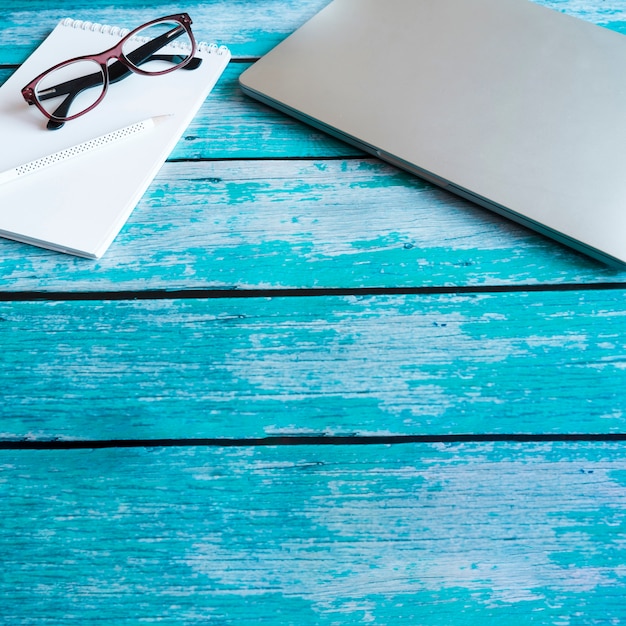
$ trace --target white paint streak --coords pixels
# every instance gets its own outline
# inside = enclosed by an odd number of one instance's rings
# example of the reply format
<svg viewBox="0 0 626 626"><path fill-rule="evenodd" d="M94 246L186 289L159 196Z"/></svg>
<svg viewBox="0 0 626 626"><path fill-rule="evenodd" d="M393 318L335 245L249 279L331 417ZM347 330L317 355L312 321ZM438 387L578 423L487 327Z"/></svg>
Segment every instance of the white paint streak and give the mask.
<svg viewBox="0 0 626 626"><path fill-rule="evenodd" d="M473 602L492 608L546 600L546 591L566 602L574 594L581 594L623 583L624 566L614 568L568 563L568 554L594 554L598 547L597 522L585 526L580 516L594 516L597 510L604 510L607 524L622 526L626 521L626 488L611 476L612 462L596 463L593 474L587 474L579 462L504 461L496 463L480 460L479 454L470 466L450 460L429 465L381 468L377 473L369 465L362 475L352 474L334 478L335 468L318 467L319 481L327 480L324 492L314 495L308 505L296 512L290 525L312 524L304 539L286 536L276 543L252 551L234 550L232 545L199 545L191 565L209 577L219 570L216 581L222 585L256 589L270 587L290 597L300 597L313 603L320 613L343 613L348 605L366 611L363 601L367 596L413 594L459 588L470 592ZM213 569L211 563L222 558L237 561L236 572L223 567ZM333 566L341 562L346 569L338 573ZM488 456L492 443L484 449ZM611 541L609 532L603 541Z"/></svg>

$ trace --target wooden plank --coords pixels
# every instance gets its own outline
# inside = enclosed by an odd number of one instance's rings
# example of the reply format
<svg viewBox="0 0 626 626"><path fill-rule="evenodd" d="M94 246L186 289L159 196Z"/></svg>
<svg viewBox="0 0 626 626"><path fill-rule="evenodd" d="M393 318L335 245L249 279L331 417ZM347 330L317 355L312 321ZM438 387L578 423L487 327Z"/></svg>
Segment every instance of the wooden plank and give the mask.
<svg viewBox="0 0 626 626"><path fill-rule="evenodd" d="M257 57L263 55L325 6L330 0L266 0L259 2L240 0L188 0L184 8L194 19L194 31L199 40L211 41L216 40L229 46L235 58ZM98 6L89 0L77 0L70 3L51 3L47 0L3 0L1 20L3 28L0 34L0 64L17 64L22 62L61 18L70 17L132 28L150 19L177 11L167 0L154 0L149 3L138 3L134 0L120 0L114 4ZM626 11L622 0L542 0L538 3L626 34Z"/></svg>
<svg viewBox="0 0 626 626"><path fill-rule="evenodd" d="M416 201L413 181L388 168L389 181L374 173L370 191L385 195L358 199L359 205L351 204L349 184L363 185L361 170L353 182L355 168L366 169L366 165L328 164L328 172L337 172L334 186L344 198L330 198L332 211L338 203L349 204L339 225L343 230L327 232L327 214L318 214L319 209L327 210L327 182L297 163L297 174L310 177L293 199L317 198L322 202L311 206L312 215L304 215L283 196L257 195L259 177L270 176L266 184L290 184L295 168L273 164L246 164L243 173L239 164L193 164L188 168L166 170L177 179L164 188L178 190L196 177L212 180L247 177L253 189L243 190L235 207L228 206L228 224L242 224L246 231L217 232L213 211L189 214L178 203L163 205L164 187L153 186L143 202L150 207L153 193L157 195L162 223L155 228L151 221L141 223L137 211L119 241L100 264L78 260L4 241L0 242L0 287L15 290L51 289L100 290L112 285L127 290L142 288L146 277L141 271L150 269L154 286L189 288L212 286L334 287L339 276L344 286L400 286L483 283L498 284L622 281L625 274L607 269L473 207L438 191ZM173 154L173 159L337 156L355 153L349 148L242 97L235 82L243 65L233 64ZM401 204L388 194L404 185L412 191ZM206 202L206 188L199 190L197 183L188 185L199 193L190 203ZM156 244L165 238L169 254L164 256ZM260 258L248 274L249 258L257 253ZM19 3L7 7L8 14L25 8ZM469 231L466 217L480 216ZM302 220L309 222L306 233L310 239L303 239ZM190 239L199 244L189 251L184 244ZM12 27L7 27L2 36L11 39ZM244 198L254 197L254 212ZM381 201L385 203L384 215L379 215ZM244 214L233 214L232 209L244 209ZM29 23L21 17L20 26ZM279 233L273 230L279 220ZM258 250L261 237L264 249ZM259 280L259 268L265 271ZM390 217L385 225L382 216Z"/></svg>
<svg viewBox="0 0 626 626"><path fill-rule="evenodd" d="M622 444L545 444L538 445L498 444L250 448L238 449L133 449L0 453L0 556L4 570L0 582L0 613L5 623L15 625L68 622L129 624L160 622L170 624L461 624L622 624L626 619L626 514L626 453Z"/></svg>
<svg viewBox="0 0 626 626"><path fill-rule="evenodd" d="M364 157L363 152L259 103L244 95L238 85L238 77L251 63L231 63L206 101L171 155L171 159L258 159L328 157Z"/></svg>
<svg viewBox="0 0 626 626"><path fill-rule="evenodd" d="M298 157L304 158L317 157L364 157L363 152L263 105L245 96L238 86L238 76L252 64L248 63L230 63L171 155L171 160L192 159L244 159ZM0 69L0 86L13 73L14 69Z"/></svg>
<svg viewBox="0 0 626 626"><path fill-rule="evenodd" d="M453 285L494 285L625 282L626 272L613 270L376 160L287 161L241 161L167 163L105 256L96 263L4 240L0 241L0 287L5 291L53 290L78 291L211 288L360 287L423 287Z"/></svg>
<svg viewBox="0 0 626 626"><path fill-rule="evenodd" d="M0 305L0 342L2 349L0 431L5 439L121 439L215 437L256 437L292 434L359 435L491 433L609 433L626 431L626 292L619 290L599 291L374 297L326 297L129 301L41 302L5 302Z"/></svg>
<svg viewBox="0 0 626 626"><path fill-rule="evenodd" d="M198 41L216 42L228 45L235 58L258 57L267 52L326 5L330 0L266 0L259 2L240 0L189 0L183 8L192 16L194 33ZM68 3L52 3L47 0L3 0L1 20L2 26L0 41L0 64L17 64L22 63L59 21L65 17L132 28L157 17L179 11L182 7L175 7L167 0L154 0L149 3L139 3L135 0L120 0L112 4L99 6L88 0L78 0Z"/></svg>
<svg viewBox="0 0 626 626"><path fill-rule="evenodd" d="M249 98L242 93L238 84L238 76L252 64L231 62L170 156L171 160L192 159L245 159L298 157L302 158L319 157L364 157L363 152L278 112ZM13 73L13 69L0 69L0 85Z"/></svg>

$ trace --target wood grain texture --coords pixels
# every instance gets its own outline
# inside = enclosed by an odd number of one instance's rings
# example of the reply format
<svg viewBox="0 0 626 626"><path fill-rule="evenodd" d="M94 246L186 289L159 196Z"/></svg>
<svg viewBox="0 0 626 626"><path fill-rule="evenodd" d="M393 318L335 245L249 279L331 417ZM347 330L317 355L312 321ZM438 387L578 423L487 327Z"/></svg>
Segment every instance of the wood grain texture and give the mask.
<svg viewBox="0 0 626 626"><path fill-rule="evenodd" d="M544 293L376 297L334 297L96 302L15 302L0 305L0 342L3 347L1 382L3 395L0 411L3 438L70 439L123 439L328 434L589 433L625 432L626 412L626 293L617 290Z"/></svg>
<svg viewBox="0 0 626 626"><path fill-rule="evenodd" d="M199 40L216 41L228 45L235 58L257 57L263 55L326 5L330 0L262 0L254 2L247 0L187 0L184 9L194 18L194 30ZM95 4L89 0L58 0L52 4L49 0L3 0L1 17L3 26L0 36L0 64L18 64L24 60L61 18L69 17L122 26L132 27L159 16L181 11L181 7L166 0L155 0L151 2L132 0L119 0L113 4ZM542 0L537 3L621 32L626 32L626 10L622 0Z"/></svg>
<svg viewBox="0 0 626 626"><path fill-rule="evenodd" d="M22 62L60 18L70 16L131 25L181 9L191 12L198 38L228 44L235 58L106 256L96 263L0 240L0 441L98 444L97 440L170 439L174 447L0 451L0 623L13 626L53 624L311 624L617 625L626 622L626 454L621 444L571 442L363 445L376 435L513 434L626 433L626 293L622 288L594 290L598 283L624 284L626 273L613 271L353 150L243 97L236 86L239 73L326 4L328 0L192 0L183 7L160 1L124 0L102 7L87 0L3 0L0 18L0 82ZM170 290L290 288L326 288L449 288L451 293L341 297L310 293L307 297L182 299L167 297ZM622 0L541 0L547 6L626 33L626 8ZM274 435L282 446L180 446L195 437L244 439ZM309 435L348 435L358 445L286 445ZM108 300L105 292L131 291L140 298L152 290L164 290L155 300ZM59 301L37 301L37 292L54 292ZM81 292L94 293L94 301L72 299ZM478 293L485 285L500 288L502 293ZM23 293L30 301L4 301Z"/></svg>
<svg viewBox="0 0 626 626"><path fill-rule="evenodd" d="M232 63L173 153L172 159L193 161L165 167L104 259L96 263L39 250L6 240L0 241L0 288L13 291L54 290L90 291L144 289L147 280L153 288L260 287L357 287L596 282L623 282L626 272L616 272L565 249L552 242L390 168L362 159L360 153L244 97L237 87L237 76L248 64ZM210 13L220 28L231 29L241 13L249 13L248 24L260 24L259 42L284 28L286 32L318 9L318 3L276 3L216 2L197 5L201 24ZM2 41L10 46L36 25L69 12L70 6L63 3L51 10L45 2L12 2L7 2ZM558 8L598 22L617 24L622 13L617 5L590 3L558 3ZM149 7L133 2L116 9L96 10L93 19L112 22L114 10L139 20L147 19ZM266 158L319 158L317 164L267 162ZM222 163L196 162L200 159L228 159ZM352 156L355 162L322 159ZM264 161L234 162L230 159L260 159ZM44 7L34 20L33 10ZM292 184L299 175L299 187Z"/></svg>
<svg viewBox="0 0 626 626"><path fill-rule="evenodd" d="M189 159L269 159L277 158L344 157L362 158L363 152L259 103L244 95L238 84L239 75L251 65L250 63L231 63L170 156L172 160Z"/></svg>
<svg viewBox="0 0 626 626"><path fill-rule="evenodd" d="M3 0L1 17L3 26L0 42L0 64L20 64L60 20L67 17L132 28L152 19L184 10L192 16L194 33L198 41L216 42L227 45L235 58L260 56L268 51L325 6L330 0L263 0L256 2L245 0L190 0L182 7L167 0L119 0L112 4L95 4L89 0L58 0L53 3L48 0Z"/></svg>
<svg viewBox="0 0 626 626"><path fill-rule="evenodd" d="M0 510L3 522L0 528L0 614L7 625L112 623L329 625L338 624L560 624L564 626L623 623L626 618L625 544L626 520L626 456L623 446L604 444L470 444L452 446L426 445L216 449L147 449L58 452L0 452Z"/></svg>
<svg viewBox="0 0 626 626"><path fill-rule="evenodd" d="M170 160L193 159L234 159L336 157L363 157L362 152L294 120L246 97L241 91L238 84L238 76L252 64L249 63L231 63L225 70L218 82L170 156ZM0 85L11 75L12 69L0 70Z"/></svg>
<svg viewBox="0 0 626 626"><path fill-rule="evenodd" d="M376 160L356 160L183 162L166 164L105 256L96 262L63 255L8 241L0 241L0 288L6 291L79 291L214 288L411 287L625 282L626 272L611 269Z"/></svg>

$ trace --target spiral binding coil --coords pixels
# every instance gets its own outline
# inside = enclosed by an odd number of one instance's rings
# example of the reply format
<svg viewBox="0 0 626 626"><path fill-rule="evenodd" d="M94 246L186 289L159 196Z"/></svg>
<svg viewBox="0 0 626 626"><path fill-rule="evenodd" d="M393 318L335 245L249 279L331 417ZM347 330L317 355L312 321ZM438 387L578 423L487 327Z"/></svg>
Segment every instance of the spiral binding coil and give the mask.
<svg viewBox="0 0 626 626"><path fill-rule="evenodd" d="M77 20L70 18L66 18L60 21L63 26L111 35L117 37L122 38L131 32L129 29L112 26L89 21ZM221 55L228 52L228 48L223 45L218 45L214 43L198 42L197 46L197 50L204 53ZM185 46L172 41L168 46L181 49L189 49ZM138 37L136 40L145 42L149 40Z"/></svg>

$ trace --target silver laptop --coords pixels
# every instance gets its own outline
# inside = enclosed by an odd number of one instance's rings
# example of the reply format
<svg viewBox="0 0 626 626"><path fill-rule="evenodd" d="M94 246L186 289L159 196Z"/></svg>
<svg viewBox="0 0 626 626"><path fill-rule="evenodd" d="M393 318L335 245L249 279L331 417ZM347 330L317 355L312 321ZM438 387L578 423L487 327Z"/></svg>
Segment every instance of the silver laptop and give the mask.
<svg viewBox="0 0 626 626"><path fill-rule="evenodd" d="M626 263L626 37L525 0L336 0L241 75L240 85L247 94L453 192L530 227L595 258L623 268Z"/></svg>

